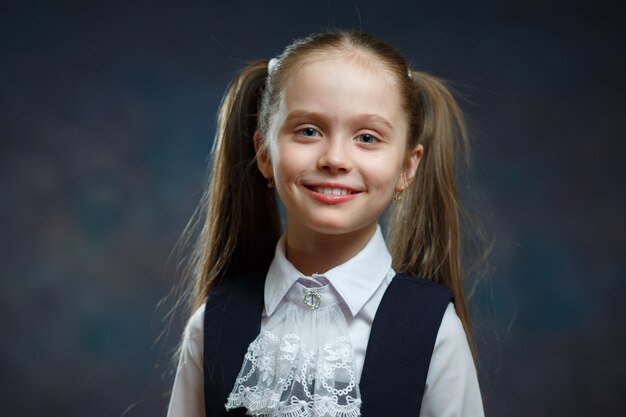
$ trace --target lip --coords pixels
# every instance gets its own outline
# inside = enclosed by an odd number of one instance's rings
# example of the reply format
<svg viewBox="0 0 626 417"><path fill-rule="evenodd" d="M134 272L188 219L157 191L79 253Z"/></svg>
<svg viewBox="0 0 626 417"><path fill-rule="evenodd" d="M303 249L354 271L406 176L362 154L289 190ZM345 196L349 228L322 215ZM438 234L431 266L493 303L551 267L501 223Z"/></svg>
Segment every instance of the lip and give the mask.
<svg viewBox="0 0 626 417"><path fill-rule="evenodd" d="M354 200L362 191L346 185L337 183L331 183L326 182L322 183L318 183L302 184L307 193L314 199L325 204L333 205L334 204L340 204ZM339 195L333 195L321 193L314 190L314 188L336 188L345 189L351 192L351 194Z"/></svg>

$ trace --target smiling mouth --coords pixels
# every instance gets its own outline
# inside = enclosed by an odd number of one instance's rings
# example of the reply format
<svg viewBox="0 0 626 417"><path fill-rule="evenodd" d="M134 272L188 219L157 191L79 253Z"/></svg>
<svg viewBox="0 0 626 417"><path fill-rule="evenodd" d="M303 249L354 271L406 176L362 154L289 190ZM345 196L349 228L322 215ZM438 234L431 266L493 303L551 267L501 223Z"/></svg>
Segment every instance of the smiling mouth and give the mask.
<svg viewBox="0 0 626 417"><path fill-rule="evenodd" d="M315 192L326 195L346 195L355 194L356 192L348 189L342 188L320 187L312 186L308 186L306 187Z"/></svg>

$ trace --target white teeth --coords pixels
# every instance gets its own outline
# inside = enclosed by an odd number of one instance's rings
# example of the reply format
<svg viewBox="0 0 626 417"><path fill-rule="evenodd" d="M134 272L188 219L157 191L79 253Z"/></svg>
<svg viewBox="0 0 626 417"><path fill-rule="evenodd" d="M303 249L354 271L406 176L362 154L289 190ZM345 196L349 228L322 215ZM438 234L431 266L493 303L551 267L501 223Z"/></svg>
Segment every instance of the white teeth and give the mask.
<svg viewBox="0 0 626 417"><path fill-rule="evenodd" d="M313 187L314 191L318 192L319 193L330 195L345 195L352 194L352 192L346 189L338 188Z"/></svg>

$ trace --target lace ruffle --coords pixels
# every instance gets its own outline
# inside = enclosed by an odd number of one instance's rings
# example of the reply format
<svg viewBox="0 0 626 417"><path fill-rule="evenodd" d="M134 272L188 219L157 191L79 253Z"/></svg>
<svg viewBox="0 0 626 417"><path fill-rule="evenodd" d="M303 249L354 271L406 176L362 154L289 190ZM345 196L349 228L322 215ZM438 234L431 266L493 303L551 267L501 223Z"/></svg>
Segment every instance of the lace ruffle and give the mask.
<svg viewBox="0 0 626 417"><path fill-rule="evenodd" d="M273 417L359 417L361 400L356 375L356 368L353 350L348 334L344 316L337 304L313 310L291 303L286 303L270 319L264 329L248 348L241 370L226 404L226 409L246 407L249 415Z"/></svg>

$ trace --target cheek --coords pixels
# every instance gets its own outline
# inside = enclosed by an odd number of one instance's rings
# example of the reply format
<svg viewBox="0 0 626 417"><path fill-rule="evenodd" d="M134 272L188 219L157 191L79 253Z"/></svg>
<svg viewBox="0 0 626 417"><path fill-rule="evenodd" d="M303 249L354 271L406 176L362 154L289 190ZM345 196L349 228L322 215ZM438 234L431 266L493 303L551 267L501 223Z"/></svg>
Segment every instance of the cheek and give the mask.
<svg viewBox="0 0 626 417"><path fill-rule="evenodd" d="M401 166L397 159L393 158L383 158L369 161L363 166L367 169L362 170L362 174L366 177L368 183L378 189L394 189L401 172Z"/></svg>
<svg viewBox="0 0 626 417"><path fill-rule="evenodd" d="M292 146L279 146L276 152L276 157L274 167L275 175L277 180L283 182L288 181L292 181L300 176L304 166L303 161L304 155L295 151Z"/></svg>
<svg viewBox="0 0 626 417"><path fill-rule="evenodd" d="M279 159L279 163L275 167L275 175L277 181L282 182L288 181L293 178L296 174L297 167L294 167L292 163L284 160L280 161Z"/></svg>

